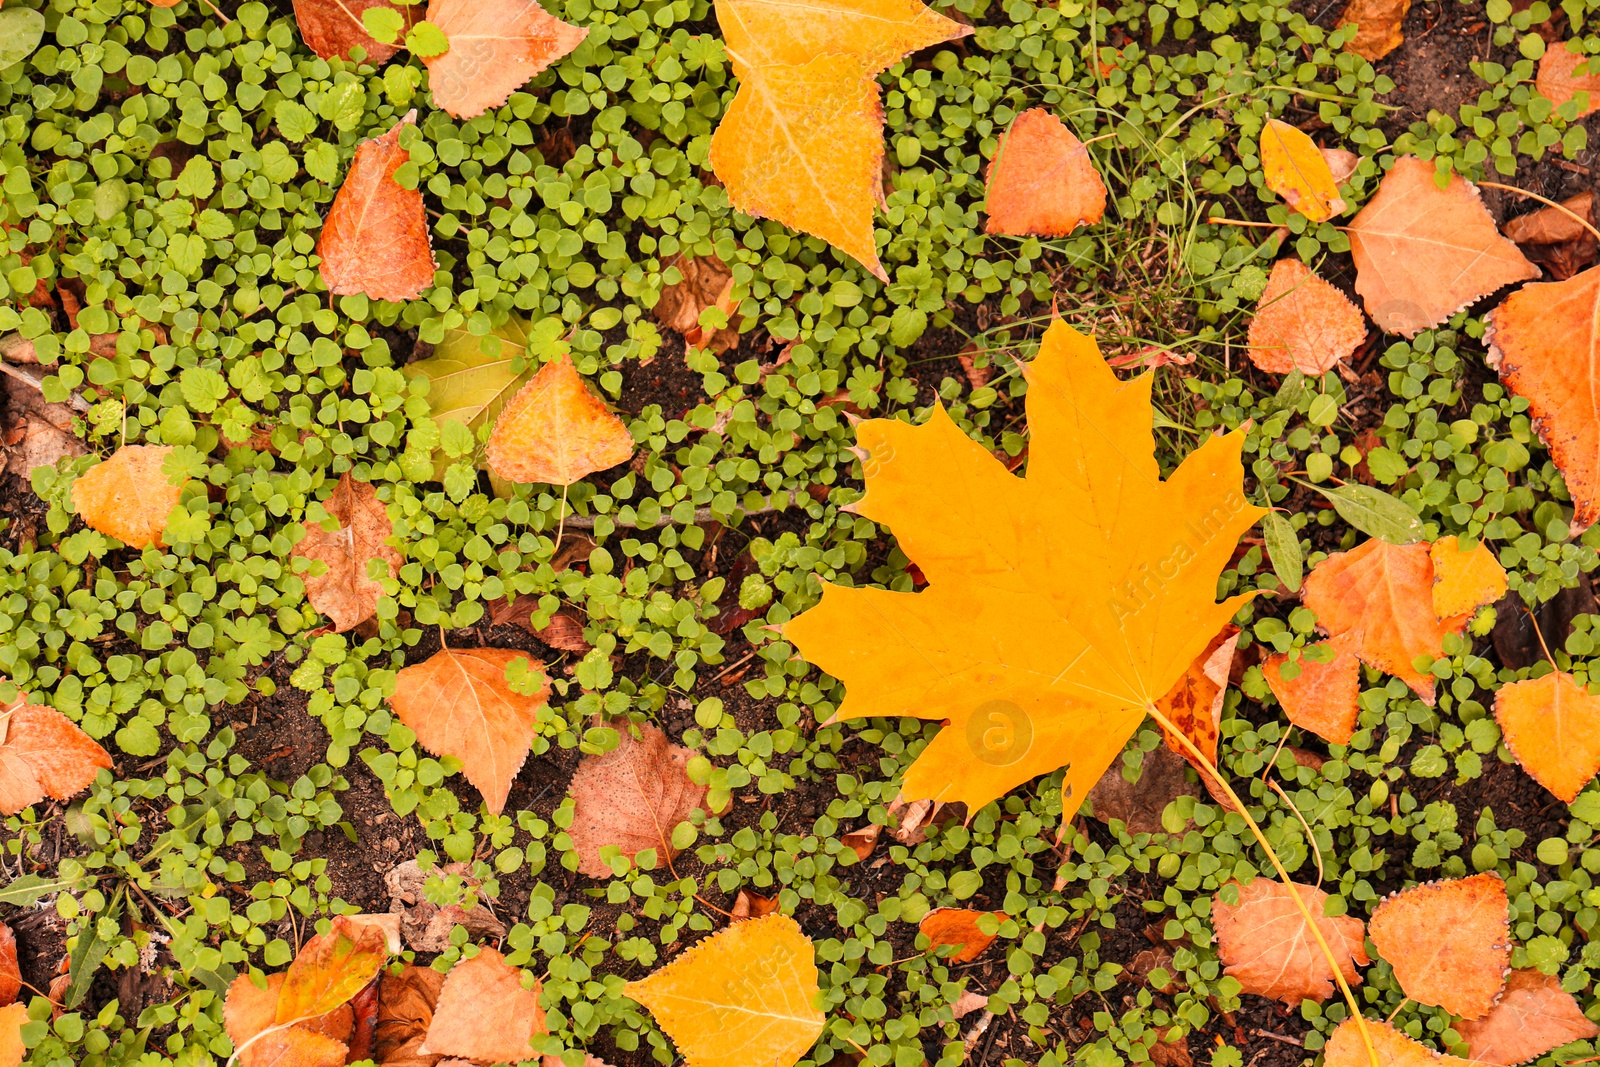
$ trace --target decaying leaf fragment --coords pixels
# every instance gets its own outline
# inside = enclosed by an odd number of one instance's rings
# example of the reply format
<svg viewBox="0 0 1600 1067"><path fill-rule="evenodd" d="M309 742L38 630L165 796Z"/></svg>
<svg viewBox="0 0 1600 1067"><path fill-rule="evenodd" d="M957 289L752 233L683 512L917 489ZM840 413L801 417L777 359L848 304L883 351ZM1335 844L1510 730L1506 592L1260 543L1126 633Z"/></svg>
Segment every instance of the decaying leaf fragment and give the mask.
<svg viewBox="0 0 1600 1067"><path fill-rule="evenodd" d="M1536 72L1535 85L1537 91L1558 106L1568 102L1580 91L1588 94L1587 106L1577 113L1580 118L1600 108L1600 63L1590 63L1594 58L1580 51L1575 52L1568 46L1580 43L1574 41L1546 47ZM1581 63L1586 68L1583 74L1576 73Z"/></svg>
<svg viewBox="0 0 1600 1067"><path fill-rule="evenodd" d="M1489 1013L1480 1020L1458 1022L1453 1026L1468 1046L1470 1060L1495 1067L1516 1067L1570 1042L1592 1039L1600 1034L1600 1029L1586 1017L1574 997L1562 989L1559 978L1531 969L1519 969L1512 972L1499 999Z"/></svg>
<svg viewBox="0 0 1600 1067"><path fill-rule="evenodd" d="M408 29L420 16L420 9L413 5L397 4L387 0L295 0L293 5L297 24L305 44L321 58L348 57L352 49L359 46L366 52L366 63L379 67L400 51L401 45L378 42L366 31L362 16L369 8L388 8L401 16L403 26Z"/></svg>
<svg viewBox="0 0 1600 1067"><path fill-rule="evenodd" d="M429 83L434 103L456 118L473 118L505 103L514 91L555 62L573 51L586 37L589 30L563 22L547 13L535 0L431 0L426 19L438 27L450 43L447 52L422 59L429 72Z"/></svg>
<svg viewBox="0 0 1600 1067"><path fill-rule="evenodd" d="M680 256L671 265L679 271L681 281L664 287L652 314L657 322L682 334L687 344L720 354L738 346L740 333L732 321L738 305L733 296L733 278L731 270L714 254L698 257ZM702 313L713 308L721 312L730 324L722 327L705 327L700 324Z"/></svg>
<svg viewBox="0 0 1600 1067"><path fill-rule="evenodd" d="M11 816L47 797L66 801L92 784L99 770L113 767L110 754L72 721L53 708L20 701L0 716L0 814Z"/></svg>
<svg viewBox="0 0 1600 1067"><path fill-rule="evenodd" d="M1334 993L1333 972L1284 882L1259 877L1247 886L1240 886L1237 905L1226 904L1219 895L1213 902L1213 919L1220 955L1228 974L1240 981L1244 992L1277 999L1293 1007L1307 999L1321 1003ZM1338 960L1343 977L1352 987L1362 980L1357 968L1368 965L1361 920L1347 916L1323 917L1323 904L1328 895L1312 886L1295 883L1294 889L1312 915L1318 917L1318 929Z"/></svg>
<svg viewBox="0 0 1600 1067"><path fill-rule="evenodd" d="M74 509L88 526L137 549L160 543L169 513L180 500L183 486L172 484L163 470L163 464L172 450L169 446L127 445L77 478L71 490Z"/></svg>
<svg viewBox="0 0 1600 1067"><path fill-rule="evenodd" d="M629 461L635 444L626 427L585 384L565 352L546 365L511 399L496 421L487 443L486 456L489 471L509 481L523 483L539 482L567 486L592 473Z"/></svg>
<svg viewBox="0 0 1600 1067"><path fill-rule="evenodd" d="M1485 873L1466 878L1431 882L1393 895L1374 909L1368 927L1369 937L1381 956L1390 964L1403 992L1412 1000L1441 1007L1466 1019L1478 1019L1487 1014L1504 985L1511 950L1506 885L1497 873Z"/></svg>
<svg viewBox="0 0 1600 1067"><path fill-rule="evenodd" d="M1100 222L1108 193L1086 147L1061 120L1045 108L1032 108L1018 115L1000 139L987 175L987 233L1060 237L1071 233L1080 225Z"/></svg>
<svg viewBox="0 0 1600 1067"><path fill-rule="evenodd" d="M1354 22L1358 27L1355 37L1346 45L1346 49L1374 63L1396 49L1404 42L1402 25L1411 5L1411 0L1350 0L1337 23L1338 28Z"/></svg>
<svg viewBox="0 0 1600 1067"><path fill-rule="evenodd" d="M416 298L432 284L436 267L421 189L407 189L396 181L393 174L411 158L399 142L402 128L416 121L413 109L384 135L364 141L357 149L349 171L331 206L316 244L320 273L330 292L339 295L364 294L371 298L397 302Z"/></svg>
<svg viewBox="0 0 1600 1067"><path fill-rule="evenodd" d="M295 547L292 554L326 564L324 573L305 575L306 594L313 606L333 620L335 632L346 632L373 615L383 592L381 584L369 576L369 562L375 559L385 565L390 578L396 577L403 561L398 551L387 543L394 531L385 507L369 482L357 482L346 471L322 506L340 527L331 533L315 522L308 526L306 535Z"/></svg>
<svg viewBox="0 0 1600 1067"><path fill-rule="evenodd" d="M451 863L436 871L426 871L413 859L398 864L383 876L395 914L384 917L393 920L397 936L413 949L420 952L442 952L451 947L451 933L457 925L464 927L471 941L494 941L505 936L507 927L480 901L469 908L454 903L439 905L428 898L426 888L430 877L455 877L464 881L468 888L477 889L480 884L466 863Z"/></svg>
<svg viewBox="0 0 1600 1067"><path fill-rule="evenodd" d="M1308 376L1319 376L1350 357L1366 338L1367 328L1362 314L1341 291L1313 273L1298 257L1292 256L1276 261L1250 324L1248 335L1250 359L1257 367L1270 373L1286 374L1295 369Z"/></svg>
<svg viewBox="0 0 1600 1067"><path fill-rule="evenodd" d="M1495 695L1494 712L1506 745L1525 771L1553 794L1570 804L1600 769L1600 701L1565 671L1554 671L1539 678L1506 684Z"/></svg>
<svg viewBox="0 0 1600 1067"><path fill-rule="evenodd" d="M1341 213L1345 207L1328 161L1310 137L1297 128L1277 119L1269 119L1262 130L1259 143L1261 164L1267 186L1282 197L1289 206L1312 222L1323 222Z"/></svg>

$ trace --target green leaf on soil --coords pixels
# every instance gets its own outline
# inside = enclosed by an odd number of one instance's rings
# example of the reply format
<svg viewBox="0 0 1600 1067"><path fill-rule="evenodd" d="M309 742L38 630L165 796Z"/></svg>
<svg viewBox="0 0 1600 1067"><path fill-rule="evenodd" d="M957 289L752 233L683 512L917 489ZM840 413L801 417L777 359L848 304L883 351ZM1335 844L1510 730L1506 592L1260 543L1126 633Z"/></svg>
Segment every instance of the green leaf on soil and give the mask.
<svg viewBox="0 0 1600 1067"><path fill-rule="evenodd" d="M1263 531L1266 549L1275 574L1290 592L1299 590L1303 577L1303 555L1298 537L1291 523L1280 512L1272 511L1263 518Z"/></svg>
<svg viewBox="0 0 1600 1067"><path fill-rule="evenodd" d="M1426 536L1422 521L1412 508L1399 499L1366 485L1351 483L1335 488L1316 487L1333 505L1338 514L1358 530L1392 544L1403 545L1415 543Z"/></svg>

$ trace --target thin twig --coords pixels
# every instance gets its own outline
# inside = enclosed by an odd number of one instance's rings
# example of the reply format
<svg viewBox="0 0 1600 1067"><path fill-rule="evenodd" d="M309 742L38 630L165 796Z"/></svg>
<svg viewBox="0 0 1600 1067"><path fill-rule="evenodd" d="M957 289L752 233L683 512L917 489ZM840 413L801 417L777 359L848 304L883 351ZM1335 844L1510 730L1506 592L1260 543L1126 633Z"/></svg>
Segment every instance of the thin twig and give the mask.
<svg viewBox="0 0 1600 1067"><path fill-rule="evenodd" d="M42 393L43 376L36 377L20 367L0 360L0 372L28 385ZM81 413L89 411L90 405L87 400L75 393L71 393L68 398L67 403L76 411Z"/></svg>

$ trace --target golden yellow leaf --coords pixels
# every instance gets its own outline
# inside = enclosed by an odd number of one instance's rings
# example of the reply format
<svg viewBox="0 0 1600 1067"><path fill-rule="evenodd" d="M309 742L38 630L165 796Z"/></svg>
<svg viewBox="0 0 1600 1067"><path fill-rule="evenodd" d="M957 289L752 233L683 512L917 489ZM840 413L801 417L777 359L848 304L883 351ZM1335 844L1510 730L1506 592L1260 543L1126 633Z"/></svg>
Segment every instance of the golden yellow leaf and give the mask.
<svg viewBox="0 0 1600 1067"><path fill-rule="evenodd" d="M1029 459L1026 478L1017 478L937 407L924 425L874 419L857 427L867 495L851 509L887 526L930 583L920 593L825 585L820 604L785 625L784 632L813 663L844 681L848 693L836 717L905 716L949 721L908 770L902 787L905 798L965 802L972 812L1025 781L1067 765L1063 819L1069 819L1155 703L1169 691L1246 598L1215 602L1216 581L1241 535L1265 513L1242 496L1241 434L1209 437L1163 482L1152 451L1151 373L1120 383L1092 340L1058 321L1048 329L1036 359L1026 368Z"/></svg>
<svg viewBox="0 0 1600 1067"><path fill-rule="evenodd" d="M495 422L485 450L490 472L511 482L569 485L596 471L629 461L635 444L625 425L590 391L565 353L546 365L508 403Z"/></svg>
<svg viewBox="0 0 1600 1067"><path fill-rule="evenodd" d="M0 1067L18 1067L28 1053L21 1035L21 1029L29 1020L25 1004L16 1003L0 1008Z"/></svg>
<svg viewBox="0 0 1600 1067"><path fill-rule="evenodd" d="M1498 874L1486 873L1466 878L1432 882L1392 895L1373 910L1367 934L1383 959L1390 964L1403 993L1412 1000L1438 1006L1469 1020L1485 1016L1501 991L1511 952L1506 885Z"/></svg>
<svg viewBox="0 0 1600 1067"><path fill-rule="evenodd" d="M1260 136L1260 157L1265 180L1269 188L1283 198L1289 206L1313 222L1321 222L1340 214L1346 206L1340 197L1329 163L1315 143L1301 130L1278 119L1269 119Z"/></svg>
<svg viewBox="0 0 1600 1067"><path fill-rule="evenodd" d="M645 979L625 984L623 994L647 1007L678 1047L689 1067L790 1067L811 1048L824 1028L825 1014L814 1005L820 993L812 943L793 919L779 913L735 923L703 940Z"/></svg>
<svg viewBox="0 0 1600 1067"><path fill-rule="evenodd" d="M388 955L385 935L379 927L353 922L345 917L335 917L327 933L316 935L307 941L288 969L278 998L276 1022L282 1024L323 1016L345 1003L377 975Z"/></svg>
<svg viewBox="0 0 1600 1067"><path fill-rule="evenodd" d="M1482 1067L1469 1061L1440 1053L1399 1032L1388 1023L1367 1019L1365 1025L1382 1067ZM1369 1067L1371 1061L1361 1034L1360 1025L1355 1019L1345 1019L1334 1032L1327 1044L1322 1067Z"/></svg>
<svg viewBox="0 0 1600 1067"><path fill-rule="evenodd" d="M716 0L717 17L739 89L710 142L710 161L734 208L822 238L887 282L875 249L872 209L882 195L883 119L876 76L911 52L969 34L971 29L937 14L917 0Z"/></svg>
<svg viewBox="0 0 1600 1067"><path fill-rule="evenodd" d="M183 485L173 485L163 471L163 463L172 450L169 446L127 445L77 478L71 490L74 509L87 525L136 549L159 543L169 514L180 499Z"/></svg>
<svg viewBox="0 0 1600 1067"><path fill-rule="evenodd" d="M1600 699L1593 696L1568 673L1556 671L1536 679L1514 682L1499 689L1493 709L1505 743L1525 771L1553 794L1570 804L1600 769Z"/></svg>
<svg viewBox="0 0 1600 1067"><path fill-rule="evenodd" d="M1434 570L1432 595L1434 614L1442 620L1472 613L1481 605L1499 600L1507 590L1507 574L1486 546L1480 540L1469 553L1461 551L1457 538L1451 534L1430 544L1430 555Z"/></svg>

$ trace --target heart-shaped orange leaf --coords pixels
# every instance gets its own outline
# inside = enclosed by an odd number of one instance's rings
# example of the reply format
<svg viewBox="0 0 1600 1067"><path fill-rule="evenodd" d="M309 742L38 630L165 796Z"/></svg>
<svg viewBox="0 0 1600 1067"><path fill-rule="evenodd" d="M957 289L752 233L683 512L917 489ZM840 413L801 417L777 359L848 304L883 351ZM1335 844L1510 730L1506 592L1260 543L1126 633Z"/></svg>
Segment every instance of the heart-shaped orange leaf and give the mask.
<svg viewBox="0 0 1600 1067"><path fill-rule="evenodd" d="M617 747L599 756L584 755L568 789L575 803L569 834L580 859L579 873L606 879L614 873L610 864L601 857L601 849L614 844L631 861L643 850L655 850L655 867L666 864L679 853L672 843L673 829L703 806L708 787L691 782L685 769L693 753L687 748L671 745L663 731L645 723L637 741L624 726Z"/></svg>
<svg viewBox="0 0 1600 1067"><path fill-rule="evenodd" d="M1219 953L1228 974L1240 981L1243 992L1281 1000L1292 1007L1307 999L1321 1003L1334 993L1333 972L1284 882L1259 877L1246 886L1240 886L1237 905L1228 905L1219 896L1213 899L1213 918ZM1362 980L1357 968L1369 962L1364 946L1364 930L1360 920L1347 916L1323 917L1323 907L1328 895L1314 887L1296 883L1294 889L1313 916L1318 916L1318 930L1333 951L1346 982L1353 986Z"/></svg>
<svg viewBox="0 0 1600 1067"><path fill-rule="evenodd" d="M183 485L173 485L163 470L163 464L172 450L169 446L127 445L77 478L71 490L74 509L88 526L137 549L160 543L169 513L180 501Z"/></svg>
<svg viewBox="0 0 1600 1067"><path fill-rule="evenodd" d="M1600 62L1580 75L1575 70L1581 64L1588 65L1594 57L1569 50L1568 45L1580 42L1568 42L1547 46L1540 61L1535 78L1535 89L1558 106L1570 101L1578 92L1587 92L1588 105L1577 114L1581 117L1600 108Z"/></svg>
<svg viewBox="0 0 1600 1067"><path fill-rule="evenodd" d="M1086 148L1062 121L1045 108L1033 108L1019 114L999 141L987 177L988 234L1066 236L1083 224L1094 224L1102 219L1107 191Z"/></svg>
<svg viewBox="0 0 1600 1067"><path fill-rule="evenodd" d="M629 461L635 444L626 426L589 390L565 352L546 365L509 402L496 420L485 450L490 472L511 482L569 485L590 474Z"/></svg>
<svg viewBox="0 0 1600 1067"><path fill-rule="evenodd" d="M1321 375L1349 358L1365 339L1368 331L1361 313L1342 292L1310 271L1299 258L1290 256L1275 263L1248 330L1249 356L1254 365L1270 373L1285 374L1296 369L1309 376Z"/></svg>
<svg viewBox="0 0 1600 1067"><path fill-rule="evenodd" d="M1536 679L1513 682L1497 691L1493 710L1507 746L1530 776L1569 805L1600 770L1600 701L1566 672L1556 671Z"/></svg>
<svg viewBox="0 0 1600 1067"><path fill-rule="evenodd" d="M589 30L563 22L547 13L535 0L431 0L426 19L438 27L450 43L446 53L424 58L434 103L456 118L472 118L505 104L513 92L584 42Z"/></svg>
<svg viewBox="0 0 1600 1067"><path fill-rule="evenodd" d="M373 8L387 8L400 14L404 28L409 28L418 18L418 7L394 3L390 0L294 0L293 7L302 38L308 47L323 59L349 56L351 49L358 46L365 50L367 63L379 67L400 50L400 44L385 44L377 41L366 31L362 16L366 10Z"/></svg>
<svg viewBox="0 0 1600 1067"><path fill-rule="evenodd" d="M0 814L14 815L46 797L65 801L90 786L101 768L112 768L111 755L66 716L51 708L39 705L19 704L0 718Z"/></svg>
<svg viewBox="0 0 1600 1067"><path fill-rule="evenodd" d="M970 962L983 953L998 935L984 933L979 926L979 920L988 915L1004 922L1008 917L1005 913L953 908L935 908L927 913L919 923L919 931L930 939L930 950L936 951L944 946L960 946L956 952L942 958L950 965Z"/></svg>
<svg viewBox="0 0 1600 1067"><path fill-rule="evenodd" d="M1368 924L1369 936L1382 958L1389 963L1405 996L1422 1004L1436 1005L1469 1020L1486 1015L1503 987L1511 952L1506 885L1497 874L1485 873L1467 878L1432 882L1392 895L1375 909Z"/></svg>
<svg viewBox="0 0 1600 1067"><path fill-rule="evenodd" d="M1303 654L1297 663L1298 675L1286 679L1282 670L1289 661L1286 654L1272 654L1262 665L1265 680L1292 723L1334 744L1348 745L1357 723L1360 676L1360 661L1350 649L1354 639L1349 635L1343 635L1315 647L1333 657L1327 663Z"/></svg>
<svg viewBox="0 0 1600 1067"><path fill-rule="evenodd" d="M1600 1029L1586 1017L1576 999L1561 988L1560 978L1530 969L1519 969L1512 972L1499 999L1489 1013L1480 1020L1458 1022L1453 1026L1468 1046L1470 1059L1493 1067L1510 1067L1527 1062L1568 1043L1600 1036Z"/></svg>
<svg viewBox="0 0 1600 1067"><path fill-rule="evenodd" d="M493 948L481 948L474 957L457 963L445 977L421 1053L453 1056L485 1063L505 1062L512 1063L537 1058L530 1045L533 1035L547 1033L544 1012L540 1002L541 985L536 979L530 988L524 986L521 971L505 962L503 956Z"/></svg>

